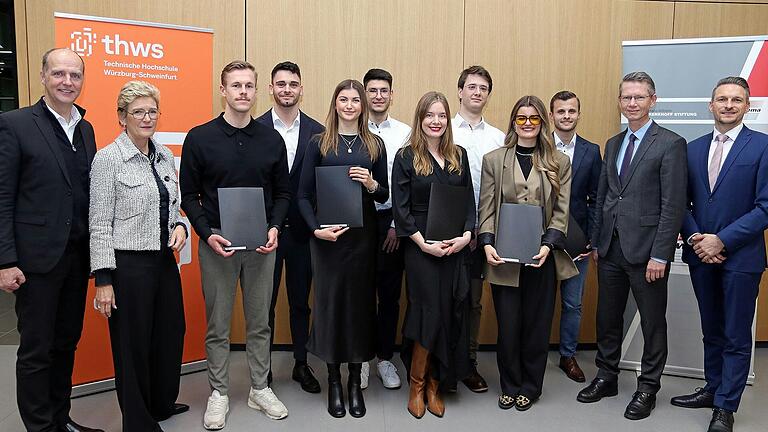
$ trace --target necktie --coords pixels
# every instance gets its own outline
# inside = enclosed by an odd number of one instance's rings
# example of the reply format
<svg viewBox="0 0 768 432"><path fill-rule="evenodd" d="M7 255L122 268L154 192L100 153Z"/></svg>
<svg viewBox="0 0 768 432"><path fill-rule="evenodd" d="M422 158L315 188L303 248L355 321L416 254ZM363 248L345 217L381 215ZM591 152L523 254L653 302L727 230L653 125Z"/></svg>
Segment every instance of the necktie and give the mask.
<svg viewBox="0 0 768 432"><path fill-rule="evenodd" d="M718 134L716 138L716 144L714 152L708 168L708 174L710 189L711 192L714 188L720 169L722 158L724 143L728 141L729 137L724 134Z"/></svg>
<svg viewBox="0 0 768 432"><path fill-rule="evenodd" d="M629 169L633 155L634 151L635 145L637 138L634 134L630 134L628 146L627 146L621 165L621 170L619 174L620 180L623 185L626 181L629 174Z"/></svg>

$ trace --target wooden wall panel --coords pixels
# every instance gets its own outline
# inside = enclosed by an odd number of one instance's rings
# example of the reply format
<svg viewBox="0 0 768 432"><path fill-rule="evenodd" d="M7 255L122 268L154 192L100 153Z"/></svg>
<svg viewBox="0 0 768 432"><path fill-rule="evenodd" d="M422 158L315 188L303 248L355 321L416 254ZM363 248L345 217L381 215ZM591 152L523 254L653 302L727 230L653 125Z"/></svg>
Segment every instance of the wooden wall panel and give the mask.
<svg viewBox="0 0 768 432"><path fill-rule="evenodd" d="M591 0L576 2L565 0L532 1L466 0L465 49L465 65L482 64L491 72L495 85L485 118L506 132L511 107L520 96L533 93L548 102L551 95L560 90L569 89L578 94L583 105L579 131L584 137L602 145L606 139L619 131L619 114L617 106L617 86L621 76L621 41L626 40L671 38L672 34L674 4L662 2L612 1ZM594 323L596 303L596 280L592 266L585 290L581 342L595 342ZM495 343L496 327L494 313L483 313L481 343ZM493 311L490 292L487 287L483 297L484 311ZM558 340L557 327L559 320L554 319L552 340Z"/></svg>
<svg viewBox="0 0 768 432"><path fill-rule="evenodd" d="M43 91L39 76L39 63L43 53L54 44L54 12L61 12L173 24L209 28L214 29L214 80L210 89L201 89L214 93L212 114L220 112L221 104L218 89L218 78L221 68L233 58L244 56L245 43L244 2L240 0L189 0L182 2L173 1L163 2L148 0L118 1L86 0L26 0L27 20L27 28L35 30L28 33L28 56L29 66L28 74L30 85L29 100L34 101L40 97ZM200 89L190 89L190 100L194 99L194 92Z"/></svg>
<svg viewBox="0 0 768 432"><path fill-rule="evenodd" d="M28 45L27 38L26 0L14 0L14 5L16 48L16 57L18 84L17 82L19 101L19 107L23 107L29 105L29 77L28 73L29 67L27 55L27 49Z"/></svg>

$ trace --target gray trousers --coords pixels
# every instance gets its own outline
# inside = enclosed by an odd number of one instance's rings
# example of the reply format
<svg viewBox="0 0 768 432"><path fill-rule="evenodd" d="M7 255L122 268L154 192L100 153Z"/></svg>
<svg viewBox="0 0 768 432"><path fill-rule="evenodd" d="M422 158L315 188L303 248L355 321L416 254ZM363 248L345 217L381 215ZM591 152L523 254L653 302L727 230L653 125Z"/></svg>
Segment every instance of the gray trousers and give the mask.
<svg viewBox="0 0 768 432"><path fill-rule="evenodd" d="M275 262L275 253L263 255L253 251L238 251L227 259L218 255L201 238L198 248L203 293L205 302L207 322L207 331L205 341L209 383L212 389L217 390L223 395L228 395L229 380L230 330L232 313L238 281L242 290L243 304L246 327L246 355L251 377L251 387L258 389L267 388L267 378L270 367L270 340L269 311L273 288L273 277Z"/></svg>

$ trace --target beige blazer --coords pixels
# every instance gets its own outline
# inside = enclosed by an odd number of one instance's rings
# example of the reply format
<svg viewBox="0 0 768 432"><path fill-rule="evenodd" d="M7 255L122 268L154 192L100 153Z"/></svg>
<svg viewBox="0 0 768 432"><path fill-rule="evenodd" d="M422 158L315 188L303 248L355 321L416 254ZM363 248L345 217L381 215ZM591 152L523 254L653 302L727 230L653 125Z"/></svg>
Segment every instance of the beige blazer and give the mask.
<svg viewBox="0 0 768 432"><path fill-rule="evenodd" d="M545 206L545 224L547 228L553 228L565 233L567 232L571 179L571 166L568 156L560 152L554 153L561 167L559 174L561 187L558 194L554 196L551 184L543 173L539 174L534 168L526 181L517 160L514 147L502 147L486 154L483 159L479 204L479 234L490 233L496 235L496 228L498 221L498 211L502 203L515 203ZM511 286L519 286L520 263L507 263L492 267L486 261L484 275L490 283ZM576 276L578 272L571 258L565 251L555 250L547 259L554 255L557 279L561 280ZM542 203L542 188L545 202Z"/></svg>

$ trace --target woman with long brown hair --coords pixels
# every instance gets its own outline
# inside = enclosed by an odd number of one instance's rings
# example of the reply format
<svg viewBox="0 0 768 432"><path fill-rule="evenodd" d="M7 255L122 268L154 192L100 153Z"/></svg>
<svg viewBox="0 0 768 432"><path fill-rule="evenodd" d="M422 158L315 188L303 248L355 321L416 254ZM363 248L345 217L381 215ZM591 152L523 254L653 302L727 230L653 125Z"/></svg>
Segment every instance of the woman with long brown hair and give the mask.
<svg viewBox="0 0 768 432"><path fill-rule="evenodd" d="M563 249L568 219L571 172L569 157L555 149L547 122L548 114L544 104L537 96L523 96L513 107L504 146L485 155L483 162L480 196L478 244L483 247L487 258L486 278L491 285L498 324L497 356L502 392L497 403L502 410L514 407L521 411L528 410L541 394L547 356L556 289L556 279L562 280L574 276L577 271L571 259ZM502 203L517 203L542 207L544 214L540 250L533 258L538 263L525 266L515 263L507 263L500 258L494 246L498 223L499 210Z"/></svg>
<svg viewBox="0 0 768 432"><path fill-rule="evenodd" d="M332 97L325 125L325 132L312 139L305 153L300 181L298 205L301 213L314 235L310 244L314 283L314 308L307 350L327 362L329 383L328 410L333 417L343 417L346 413L340 378L340 363L349 363L348 395L350 415L361 418L366 411L360 383L361 364L374 358L376 351L376 309L375 270L377 239L376 211L374 201L384 203L389 195L386 152L383 142L368 130L368 111L364 87L357 80L344 80L337 86ZM350 166L349 178L360 183L363 200L363 228L321 227L315 214L316 194L315 169L319 166Z"/></svg>
<svg viewBox="0 0 768 432"><path fill-rule="evenodd" d="M410 375L410 391L408 409L413 416L421 419L426 409L441 418L445 410L439 388L454 387L457 379L464 378L469 371L468 337L469 281L465 257L475 224L474 195L466 150L454 144L449 121L451 117L448 102L443 94L429 91L418 102L412 126L412 134L407 145L400 150L394 161L392 183L394 218L398 236L407 238L404 242L405 265L408 290L408 303L403 333L404 341L401 353ZM466 191L466 205L462 235L434 243L425 242L425 235L431 187L433 183L464 187Z"/></svg>

